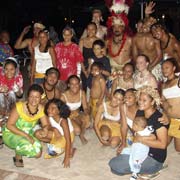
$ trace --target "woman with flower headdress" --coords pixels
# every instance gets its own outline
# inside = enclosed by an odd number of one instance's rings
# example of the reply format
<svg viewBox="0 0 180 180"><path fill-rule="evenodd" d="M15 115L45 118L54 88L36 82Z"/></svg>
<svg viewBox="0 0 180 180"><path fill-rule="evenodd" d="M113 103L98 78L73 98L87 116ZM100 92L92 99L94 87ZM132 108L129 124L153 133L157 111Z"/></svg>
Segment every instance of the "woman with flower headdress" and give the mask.
<svg viewBox="0 0 180 180"><path fill-rule="evenodd" d="M34 48L32 61L31 76L31 84L34 82L39 84L44 82L45 73L47 69L52 67L56 67L56 53L55 55L54 47L52 47L51 42L49 38L49 33L46 29L39 31L39 44Z"/></svg>
<svg viewBox="0 0 180 180"><path fill-rule="evenodd" d="M168 129L168 125L161 124L158 120L161 116L162 118L162 113L159 112L157 108L160 104L160 98L159 94L157 90L149 86L144 86L139 89L137 93L139 109L136 114L136 116L144 116L147 120L147 125L150 126L153 131L153 133L152 133L155 137L154 141L148 137L144 136L136 136L134 140L134 142L139 142L150 147L150 149L147 158L143 161L140 172L142 178L150 178L155 176L159 174L159 170L163 169L163 164L166 159L167 151L167 141L168 137L167 135ZM130 156L127 154L120 154L120 155L111 159L109 163L112 172L119 175L123 175L128 174L130 173L129 158Z"/></svg>

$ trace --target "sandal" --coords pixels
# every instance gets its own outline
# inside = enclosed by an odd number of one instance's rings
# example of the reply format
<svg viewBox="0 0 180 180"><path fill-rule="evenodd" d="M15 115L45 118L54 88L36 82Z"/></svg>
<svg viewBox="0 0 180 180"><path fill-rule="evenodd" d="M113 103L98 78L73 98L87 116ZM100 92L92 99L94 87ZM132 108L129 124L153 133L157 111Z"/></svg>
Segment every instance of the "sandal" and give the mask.
<svg viewBox="0 0 180 180"><path fill-rule="evenodd" d="M17 159L14 157L13 156L14 165L17 167L24 167L23 160L24 159Z"/></svg>

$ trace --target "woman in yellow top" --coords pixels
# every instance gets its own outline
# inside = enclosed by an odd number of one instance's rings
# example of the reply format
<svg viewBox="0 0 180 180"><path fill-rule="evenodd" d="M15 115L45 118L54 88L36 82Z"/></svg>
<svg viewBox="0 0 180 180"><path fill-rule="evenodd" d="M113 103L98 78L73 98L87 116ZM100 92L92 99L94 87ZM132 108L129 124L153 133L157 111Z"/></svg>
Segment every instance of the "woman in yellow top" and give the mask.
<svg viewBox="0 0 180 180"><path fill-rule="evenodd" d="M41 156L42 148L42 146L39 140L35 138L33 129L38 122L39 118L40 119L42 126L41 136L46 136L48 129L49 124L47 118L44 113L44 107L40 104L41 98L42 93L43 95L43 91L42 87L36 84L34 84L29 88L27 96L27 101L19 102L17 102L15 106L12 110L10 114L9 118L5 127L3 127L3 140L6 145L10 148L15 150L15 157L13 157L14 162L15 166L20 167L24 167L23 163L22 156L32 157L36 157L37 158Z"/></svg>

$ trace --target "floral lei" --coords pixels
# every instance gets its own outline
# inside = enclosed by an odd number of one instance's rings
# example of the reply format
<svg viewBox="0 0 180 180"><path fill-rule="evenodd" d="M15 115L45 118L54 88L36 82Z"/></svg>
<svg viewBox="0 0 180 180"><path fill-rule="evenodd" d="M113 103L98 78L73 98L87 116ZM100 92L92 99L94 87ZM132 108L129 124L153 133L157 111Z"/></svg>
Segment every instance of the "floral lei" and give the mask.
<svg viewBox="0 0 180 180"><path fill-rule="evenodd" d="M111 57L115 57L120 55L121 51L123 48L126 41L127 35L125 32L122 39L122 42L118 52L115 54L113 54L112 49L112 37L110 40L108 44L108 52Z"/></svg>

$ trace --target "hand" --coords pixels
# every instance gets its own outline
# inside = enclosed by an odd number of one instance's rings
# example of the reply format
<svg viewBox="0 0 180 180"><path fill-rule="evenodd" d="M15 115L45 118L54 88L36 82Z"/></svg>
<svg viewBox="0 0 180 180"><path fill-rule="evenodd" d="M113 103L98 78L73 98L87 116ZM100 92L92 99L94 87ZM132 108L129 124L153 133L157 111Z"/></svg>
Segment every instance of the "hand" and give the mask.
<svg viewBox="0 0 180 180"><path fill-rule="evenodd" d="M117 155L119 155L122 151L126 145L125 143L121 143L117 149Z"/></svg>
<svg viewBox="0 0 180 180"><path fill-rule="evenodd" d="M70 158L64 158L63 163L62 163L64 166L64 168L69 168L70 166Z"/></svg>
<svg viewBox="0 0 180 180"><path fill-rule="evenodd" d="M150 1L148 5L146 2L145 13L147 15L149 15L153 13L154 11L153 7L154 8L156 4L156 2L155 4L152 0L151 3Z"/></svg>
<svg viewBox="0 0 180 180"><path fill-rule="evenodd" d="M158 121L164 125L168 125L170 123L169 120L169 119L165 113L162 114L164 115L160 118L158 118Z"/></svg>
<svg viewBox="0 0 180 180"><path fill-rule="evenodd" d="M103 145L108 146L110 145L110 141L106 141L101 139L102 140L100 140Z"/></svg>
<svg viewBox="0 0 180 180"><path fill-rule="evenodd" d="M31 144L34 144L34 140L31 136L27 135L26 138Z"/></svg>
<svg viewBox="0 0 180 180"><path fill-rule="evenodd" d="M4 86L0 86L0 92L3 93L7 93L8 92L8 88L5 84Z"/></svg>
<svg viewBox="0 0 180 180"><path fill-rule="evenodd" d="M26 34L28 33L31 27L29 24L28 26L27 26L23 29L23 33Z"/></svg>
<svg viewBox="0 0 180 180"><path fill-rule="evenodd" d="M144 137L137 134L138 135L134 136L133 142L136 143L137 142L142 143L143 138Z"/></svg>
<svg viewBox="0 0 180 180"><path fill-rule="evenodd" d="M48 133L48 129L44 128L39 132L42 138L47 137Z"/></svg>

